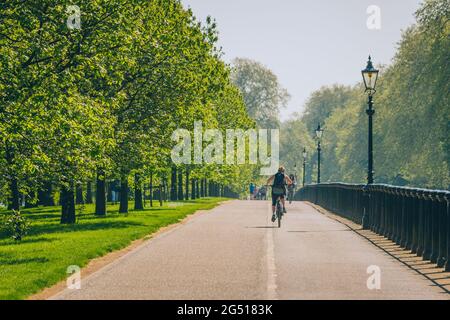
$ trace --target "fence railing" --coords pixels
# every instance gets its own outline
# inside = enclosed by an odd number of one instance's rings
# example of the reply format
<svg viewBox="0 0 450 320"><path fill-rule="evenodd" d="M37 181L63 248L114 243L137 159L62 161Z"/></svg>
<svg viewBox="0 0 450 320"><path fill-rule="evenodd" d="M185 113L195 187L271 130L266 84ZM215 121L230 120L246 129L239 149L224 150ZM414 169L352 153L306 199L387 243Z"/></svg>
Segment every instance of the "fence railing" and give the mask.
<svg viewBox="0 0 450 320"><path fill-rule="evenodd" d="M402 247L436 264L440 267L445 267L446 271L450 271L450 192L446 191L410 188L379 184L369 185L364 185L337 183L309 185L298 191L295 197L299 200L312 202L332 212L349 219L393 241Z"/></svg>

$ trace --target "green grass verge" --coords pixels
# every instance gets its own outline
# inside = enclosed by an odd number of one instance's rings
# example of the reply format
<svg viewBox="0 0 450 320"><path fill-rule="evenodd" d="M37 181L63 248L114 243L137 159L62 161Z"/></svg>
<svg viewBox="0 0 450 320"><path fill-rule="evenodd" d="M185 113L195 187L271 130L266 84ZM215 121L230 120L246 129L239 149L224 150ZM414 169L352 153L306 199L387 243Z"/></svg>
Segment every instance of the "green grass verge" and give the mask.
<svg viewBox="0 0 450 320"><path fill-rule="evenodd" d="M93 214L95 206L89 205L77 208L77 223L73 225L63 225L59 224L60 214L60 207L41 207L22 211L31 222L31 228L28 235L19 243L0 235L0 299L23 299L45 288L53 285L67 277L67 267L71 265L84 266L92 259L125 247L135 240L157 231L162 227L176 223L198 210L205 210L214 208L224 198L207 198L198 200L173 203L159 207L149 208L142 211L130 211L128 215L118 214L118 205L109 205L107 217L97 217Z"/></svg>

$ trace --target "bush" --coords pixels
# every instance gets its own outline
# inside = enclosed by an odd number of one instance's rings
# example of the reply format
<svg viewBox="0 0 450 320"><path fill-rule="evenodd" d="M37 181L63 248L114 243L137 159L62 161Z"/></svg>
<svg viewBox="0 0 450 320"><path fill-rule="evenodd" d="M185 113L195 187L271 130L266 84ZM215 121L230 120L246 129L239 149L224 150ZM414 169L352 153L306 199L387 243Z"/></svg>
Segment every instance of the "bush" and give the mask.
<svg viewBox="0 0 450 320"><path fill-rule="evenodd" d="M27 233L31 224L28 221L25 217L21 215L19 211L14 211L10 214L4 215L2 222L1 228L10 236L16 241L20 241Z"/></svg>

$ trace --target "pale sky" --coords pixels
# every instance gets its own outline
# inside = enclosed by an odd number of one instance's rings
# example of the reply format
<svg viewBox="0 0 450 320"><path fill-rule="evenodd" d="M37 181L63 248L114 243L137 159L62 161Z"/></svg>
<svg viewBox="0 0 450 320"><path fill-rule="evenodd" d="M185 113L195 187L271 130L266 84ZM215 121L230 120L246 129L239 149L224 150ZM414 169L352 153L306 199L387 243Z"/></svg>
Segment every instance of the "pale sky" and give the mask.
<svg viewBox="0 0 450 320"><path fill-rule="evenodd" d="M261 62L272 70L278 77L281 84L288 90L292 97L287 109L283 111L281 118L286 120L291 112L299 112L310 94L322 86L337 83L352 85L361 79L361 71L364 67L370 53L375 64L389 64L394 55L403 30L414 23L414 14L422 0L181 0L185 7L191 7L198 19L204 21L209 14L217 20L220 36L219 45L223 47L225 61L230 62L236 57L245 57ZM367 21L370 15L366 11L371 4L380 7L381 30L368 30Z"/></svg>

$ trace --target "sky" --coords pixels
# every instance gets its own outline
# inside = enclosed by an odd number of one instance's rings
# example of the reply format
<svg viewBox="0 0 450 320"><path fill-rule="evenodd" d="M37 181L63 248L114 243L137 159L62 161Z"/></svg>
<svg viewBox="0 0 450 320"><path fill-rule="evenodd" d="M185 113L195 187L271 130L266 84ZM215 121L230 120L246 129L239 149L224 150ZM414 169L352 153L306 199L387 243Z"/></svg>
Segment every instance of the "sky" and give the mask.
<svg viewBox="0 0 450 320"><path fill-rule="evenodd" d="M282 86L287 89L291 96L289 104L280 116L283 121L292 113L301 111L310 94L324 85L341 84L352 85L361 80L361 71L365 66L370 53L375 64L389 64L394 56L403 30L414 23L414 13L420 6L421 0L181 0L185 7L190 7L201 22L209 15L216 19L219 32L219 45L223 48L225 61L229 63L236 57L249 58L260 62L272 70L277 76ZM369 6L376 6L379 10L379 16L376 10Z"/></svg>

